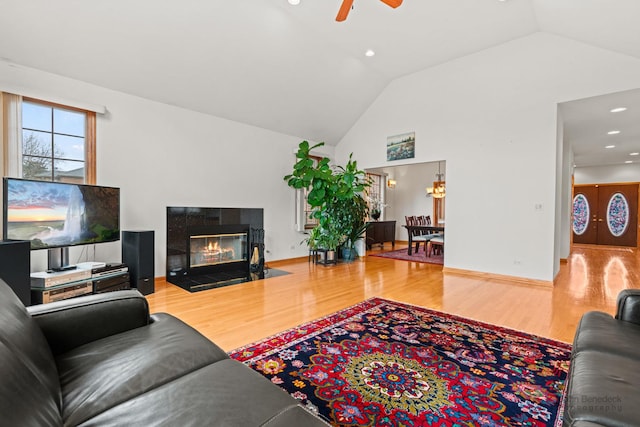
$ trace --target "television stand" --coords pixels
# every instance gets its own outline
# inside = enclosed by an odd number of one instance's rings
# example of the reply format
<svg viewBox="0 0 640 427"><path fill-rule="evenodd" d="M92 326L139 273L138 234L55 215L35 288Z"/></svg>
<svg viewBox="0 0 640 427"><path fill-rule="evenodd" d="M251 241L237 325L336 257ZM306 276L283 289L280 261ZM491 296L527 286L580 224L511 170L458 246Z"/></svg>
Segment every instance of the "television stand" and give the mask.
<svg viewBox="0 0 640 427"><path fill-rule="evenodd" d="M59 248L52 248L48 249L48 271L59 272L74 270L78 267L77 266L69 263L69 247L61 247Z"/></svg>
<svg viewBox="0 0 640 427"><path fill-rule="evenodd" d="M78 267L75 265L66 265L64 266L56 267L51 269L52 271L56 272L60 272L74 270Z"/></svg>

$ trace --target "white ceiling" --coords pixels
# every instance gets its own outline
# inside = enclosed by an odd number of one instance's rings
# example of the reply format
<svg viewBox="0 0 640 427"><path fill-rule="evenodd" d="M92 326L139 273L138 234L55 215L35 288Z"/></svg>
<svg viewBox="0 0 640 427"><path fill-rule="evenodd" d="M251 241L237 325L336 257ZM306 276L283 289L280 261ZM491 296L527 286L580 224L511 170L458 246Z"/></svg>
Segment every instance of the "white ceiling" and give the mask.
<svg viewBox="0 0 640 427"><path fill-rule="evenodd" d="M135 0L88 1L84 0L0 0L0 60L47 71L142 97L308 139L336 145L392 79L540 31L547 32L640 58L640 0L407 0L395 10L376 0L356 0L348 19L340 24L334 20L342 0L302 0L299 6L290 6L286 0ZM375 49L376 55L370 58L364 56L365 49Z"/></svg>
<svg viewBox="0 0 640 427"><path fill-rule="evenodd" d="M573 147L574 155L574 164L579 167L623 164L627 161L640 164L640 89L627 91L563 103L560 107L564 123L564 136ZM626 111L611 113L611 109L625 107ZM618 131L621 133L610 135L609 131Z"/></svg>

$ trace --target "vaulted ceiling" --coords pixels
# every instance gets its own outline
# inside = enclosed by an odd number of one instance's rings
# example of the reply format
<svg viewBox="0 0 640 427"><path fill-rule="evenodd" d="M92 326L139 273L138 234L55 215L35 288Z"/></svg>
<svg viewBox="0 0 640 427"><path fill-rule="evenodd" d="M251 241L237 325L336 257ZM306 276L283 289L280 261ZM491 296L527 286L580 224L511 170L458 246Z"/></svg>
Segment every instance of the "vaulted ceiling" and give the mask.
<svg viewBox="0 0 640 427"><path fill-rule="evenodd" d="M640 0L407 0L395 10L376 0L356 0L347 20L339 24L334 20L342 0L304 0L296 7L283 0L134 0L87 1L83 0L0 0L0 60L39 69L134 95L308 139L336 144L393 79L540 31L562 36L640 59ZM365 57L366 49L375 50L375 56Z"/></svg>

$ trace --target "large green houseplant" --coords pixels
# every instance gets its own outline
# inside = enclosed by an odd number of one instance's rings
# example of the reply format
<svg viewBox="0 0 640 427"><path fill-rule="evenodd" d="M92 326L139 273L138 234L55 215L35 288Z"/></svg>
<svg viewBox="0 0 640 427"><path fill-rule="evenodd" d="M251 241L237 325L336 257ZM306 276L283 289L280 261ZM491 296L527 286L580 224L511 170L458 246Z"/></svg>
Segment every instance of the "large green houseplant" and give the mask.
<svg viewBox="0 0 640 427"><path fill-rule="evenodd" d="M354 260L356 254L355 247L356 241L361 238L368 225L365 220L368 213L368 208L366 200L358 193L352 198L347 200L343 200L333 205L328 206L328 213L333 219L338 229L342 232L344 239L342 246L342 251L343 259L350 261Z"/></svg>
<svg viewBox="0 0 640 427"><path fill-rule="evenodd" d="M324 157L317 161L310 155L311 151L325 144L321 143L312 146L306 141L302 141L299 145L292 173L283 177L291 188L308 190L307 201L312 208L311 217L319 221L313 234L318 247L333 251L346 242L351 249L355 241L362 234L363 226L367 213L367 206L361 194L370 185L366 178L366 172L357 168L357 162L350 156L346 166L332 166L328 158Z"/></svg>

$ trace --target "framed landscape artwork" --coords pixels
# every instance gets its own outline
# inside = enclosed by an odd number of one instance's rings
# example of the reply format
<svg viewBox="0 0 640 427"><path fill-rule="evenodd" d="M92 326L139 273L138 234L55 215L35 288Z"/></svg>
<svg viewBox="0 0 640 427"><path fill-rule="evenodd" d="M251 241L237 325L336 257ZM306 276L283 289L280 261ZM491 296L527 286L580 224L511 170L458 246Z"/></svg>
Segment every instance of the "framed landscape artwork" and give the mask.
<svg viewBox="0 0 640 427"><path fill-rule="evenodd" d="M415 158L415 132L402 134L388 137L387 140L387 161L392 161L397 160Z"/></svg>

